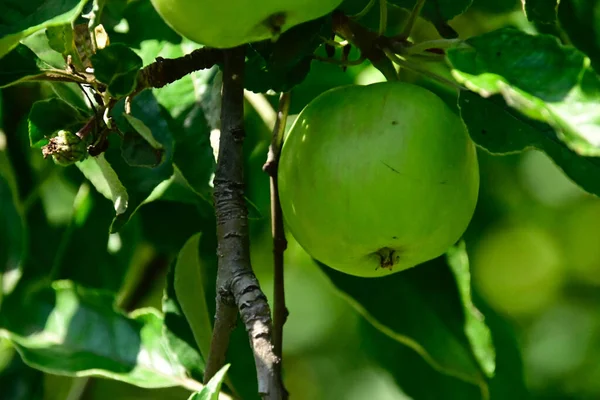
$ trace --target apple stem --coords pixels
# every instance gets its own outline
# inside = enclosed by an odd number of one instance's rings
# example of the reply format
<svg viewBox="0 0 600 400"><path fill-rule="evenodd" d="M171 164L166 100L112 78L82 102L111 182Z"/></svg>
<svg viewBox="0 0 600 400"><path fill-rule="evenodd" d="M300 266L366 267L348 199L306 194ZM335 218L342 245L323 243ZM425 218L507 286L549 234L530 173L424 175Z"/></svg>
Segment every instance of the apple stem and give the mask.
<svg viewBox="0 0 600 400"><path fill-rule="evenodd" d="M221 116L221 131L218 158L214 181L214 200L217 225L217 250L218 264L216 288L217 296L215 322L203 381L207 383L224 364L232 330L235 326L238 312L247 331L255 360L259 393L264 400L282 399L284 391L279 366L281 359L274 353L271 312L268 302L252 269L250 254L248 211L244 196L244 163L243 144L245 136L244 123L244 73L245 45L223 51L223 82Z"/></svg>
<svg viewBox="0 0 600 400"><path fill-rule="evenodd" d="M350 16L349 17L355 20L361 19L363 17L370 11L375 4L377 0L370 0L368 4L358 13Z"/></svg>
<svg viewBox="0 0 600 400"><path fill-rule="evenodd" d="M387 0L379 0L380 2L380 11L379 32L379 36L384 36L387 28Z"/></svg>

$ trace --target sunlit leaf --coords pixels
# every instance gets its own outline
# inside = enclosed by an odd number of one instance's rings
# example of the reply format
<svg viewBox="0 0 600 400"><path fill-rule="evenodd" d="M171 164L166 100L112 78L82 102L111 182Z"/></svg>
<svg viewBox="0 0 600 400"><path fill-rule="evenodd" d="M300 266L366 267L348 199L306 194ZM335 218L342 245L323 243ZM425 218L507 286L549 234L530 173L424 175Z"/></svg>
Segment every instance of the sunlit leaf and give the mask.
<svg viewBox="0 0 600 400"><path fill-rule="evenodd" d="M227 371L231 364L226 364L215 374L201 391L191 395L188 400L218 400L221 387L226 375Z"/></svg>
<svg viewBox="0 0 600 400"><path fill-rule="evenodd" d="M486 98L496 94L501 95L507 104L524 116L550 125L565 144L581 155L590 156L600 155L600 109L596 106L600 100L600 78L589 65L590 61L582 53L571 47L562 47L554 37L546 35L530 35L514 28L504 28L467 40L468 47L450 50L448 55L452 64L454 77L470 90Z"/></svg>
<svg viewBox="0 0 600 400"><path fill-rule="evenodd" d="M3 0L0 4L0 15L2 15L2 24L0 24L0 57L2 57L16 46L20 40L37 31L47 27L73 22L81 12L87 0L29 0L25 2L18 0Z"/></svg>
<svg viewBox="0 0 600 400"><path fill-rule="evenodd" d="M48 373L72 376L101 376L148 388L159 387L181 386L194 390L200 390L201 385L187 376L185 369L172 355L162 334L162 318L151 309L137 311L129 316L114 309L114 297L104 292L87 289L67 281L56 281L49 287L43 287L7 298L0 314L0 332L12 342L25 362L29 365Z"/></svg>
<svg viewBox="0 0 600 400"><path fill-rule="evenodd" d="M471 92L464 92L460 94L459 103L462 117L468 126L470 135L474 141L494 154L506 154L519 152L532 148L536 148L548 154L567 176L588 192L600 195L600 182L597 178L600 174L600 158L593 156L585 157L568 148L557 136L553 129L549 125L527 118L514 109L508 106L500 96L493 96L487 99Z"/></svg>
<svg viewBox="0 0 600 400"><path fill-rule="evenodd" d="M487 377L492 377L495 370L495 362L496 354L492 343L491 332L485 322L484 315L474 306L471 291L471 276L469 266L469 259L466 251L464 241L457 246L452 247L447 253L448 263L456 279L465 313L465 333L470 342L474 354Z"/></svg>

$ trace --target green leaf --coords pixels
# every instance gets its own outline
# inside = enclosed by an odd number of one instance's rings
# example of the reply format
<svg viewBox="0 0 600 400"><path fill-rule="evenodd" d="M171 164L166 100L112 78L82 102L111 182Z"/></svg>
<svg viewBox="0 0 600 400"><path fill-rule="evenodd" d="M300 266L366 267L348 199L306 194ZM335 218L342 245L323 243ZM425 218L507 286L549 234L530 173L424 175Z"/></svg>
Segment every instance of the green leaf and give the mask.
<svg viewBox="0 0 600 400"><path fill-rule="evenodd" d="M136 118L129 114L123 114L125 118L137 133L139 133L142 138L149 143L152 148L157 149L162 149L163 147L161 143L156 140L152 134L151 130L140 120Z"/></svg>
<svg viewBox="0 0 600 400"><path fill-rule="evenodd" d="M212 324L203 287L207 285L205 273L206 268L199 256L200 234L196 234L188 240L179 253L175 267L173 285L175 294L192 331L197 345L201 352L204 358L208 357L212 333Z"/></svg>
<svg viewBox="0 0 600 400"><path fill-rule="evenodd" d="M187 377L184 367L175 361L162 334L162 320L156 312L150 309L138 310L128 316L116 310L113 305L115 297L105 292L90 290L67 281L55 281L52 286L26 292L21 296L12 296L8 298L0 314L0 332L12 342L25 362L32 367L48 373L71 376L95 376L108 378L147 388L180 386L199 391L203 385Z"/></svg>
<svg viewBox="0 0 600 400"><path fill-rule="evenodd" d="M381 278L372 278L366 279L345 274L321 264L322 269L339 291L366 320L387 337L387 342L408 346L417 353L434 369L442 373L479 387L485 392L487 384L471 348L471 344L465 332L466 321L459 291L451 271L442 256L431 261L401 272Z"/></svg>
<svg viewBox="0 0 600 400"><path fill-rule="evenodd" d="M448 38L453 38L458 36L454 30L446 22L465 12L472 5L472 0L426 0L421 13L421 17L433 23L441 36ZM410 10L412 10L418 0L388 0L388 2Z"/></svg>
<svg viewBox="0 0 600 400"><path fill-rule="evenodd" d="M0 4L0 14L2 18L0 26L0 58L6 54L16 46L20 40L39 30L49 27L73 22L81 12L87 0L29 0L25 2L18 0L3 0Z"/></svg>
<svg viewBox="0 0 600 400"><path fill-rule="evenodd" d="M45 72L53 69L50 65L38 58L33 51L23 44L19 44L9 53L0 59L0 88L9 86L28 81L32 81L38 79L43 76Z"/></svg>
<svg viewBox="0 0 600 400"><path fill-rule="evenodd" d="M598 73L600 70L600 13L597 0L561 0L558 7L558 17L561 27L567 34L572 44L587 55L591 59L592 65Z"/></svg>
<svg viewBox="0 0 600 400"><path fill-rule="evenodd" d="M60 70L64 70L66 66L66 62L64 57L50 46L49 40L44 31L39 31L22 40L21 43L28 47L31 50L43 61L49 65Z"/></svg>
<svg viewBox="0 0 600 400"><path fill-rule="evenodd" d="M187 182L195 192L204 198L210 200L210 193L212 192L211 179L216 167L216 162L210 140L210 129L209 124L205 116L202 104L196 103L188 112L183 114L178 120L173 122L178 125L173 130L175 142L174 162Z"/></svg>
<svg viewBox="0 0 600 400"><path fill-rule="evenodd" d="M208 357L215 311L217 261L216 250L216 223L214 213L210 212L199 225L202 229L202 234L196 234L187 240L180 252L176 262L173 284L177 300L193 334L197 347L204 358ZM237 397L250 400L259 398L255 367L253 355L249 345L247 333L243 324L239 321L232 333L227 356L232 365L225 382L230 390L235 390ZM158 203L144 206L150 208ZM163 236L168 236L164 231Z"/></svg>
<svg viewBox="0 0 600 400"><path fill-rule="evenodd" d="M123 227L143 202L148 201L153 192L161 183L170 179L174 172L172 163L173 153L173 140L169 125L163 116L162 112L151 91L144 91L134 98L131 105L131 114L149 128L155 140L163 146L164 152L163 161L157 166L152 168L131 166L123 159L121 151L122 141L120 137L116 135L110 137L109 149L105 153L106 160L118 178L118 180L127 192L127 204L120 204L115 218L111 226L111 232L116 232ZM122 99L113 110L113 114L117 123L122 131L126 131L129 126L127 120L124 116L124 103ZM118 198L112 197L116 207Z"/></svg>
<svg viewBox="0 0 600 400"><path fill-rule="evenodd" d="M524 9L528 20L532 22L543 24L554 25L557 19L557 12L558 0L524 0Z"/></svg>
<svg viewBox="0 0 600 400"><path fill-rule="evenodd" d="M207 384L201 391L191 395L188 400L219 400L219 395L223 381L230 366L230 364L226 364L213 376Z"/></svg>
<svg viewBox="0 0 600 400"><path fill-rule="evenodd" d="M469 47L449 50L448 56L452 64L454 78L469 89L484 97L501 94L507 104L529 118L544 122L552 126L561 140L577 153L588 156L600 155L600 109L596 106L600 100L600 78L589 66L589 59L574 48L561 46L554 37L547 35L530 35L514 28L503 28L467 40Z"/></svg>
<svg viewBox="0 0 600 400"><path fill-rule="evenodd" d="M83 161L76 164L85 177L90 181L97 191L105 197L113 202L115 211L117 215L125 213L127 209L129 201L129 196L126 188L124 187L112 166L106 160L103 153L96 157L90 157Z"/></svg>
<svg viewBox="0 0 600 400"><path fill-rule="evenodd" d="M248 48L247 61L245 67L245 86L248 90L259 93L264 93L270 90L277 92L287 92L304 80L310 69L313 53L323 42L323 37L327 37L331 29L331 18L325 17L298 25L283 33L275 43L269 40L251 44Z"/></svg>
<svg viewBox="0 0 600 400"><path fill-rule="evenodd" d="M88 183L84 182L79 189L73 205L73 213L66 231L61 241L59 249L61 250L55 258L53 270L54 279L71 280L86 287L107 290L116 293L121 287L137 247L141 234L139 221L132 221L117 234L109 235L109 228L114 212L109 202L105 201L101 194L92 189ZM81 262L85 260L85 268L81 268Z"/></svg>
<svg viewBox="0 0 600 400"><path fill-rule="evenodd" d="M474 354L483 372L489 377L494 376L496 354L492 343L491 332L485 322L483 314L474 306L471 291L471 278L469 264L469 260L464 242L462 242L457 246L453 246L447 253L448 263L453 273L458 286L464 309L465 321L465 333L470 343Z"/></svg>
<svg viewBox="0 0 600 400"><path fill-rule="evenodd" d="M205 360L197 345L194 335L187 320L186 319L176 294L174 285L175 277L175 269L178 261L175 261L171 266L167 275L167 282L162 301L162 308L165 316L164 319L163 334L166 338L170 348L174 355L191 375L195 380L203 381L203 373L205 366ZM193 251L197 251L197 246Z"/></svg>
<svg viewBox="0 0 600 400"><path fill-rule="evenodd" d="M503 99L498 95L485 99L474 93L465 91L460 94L459 103L462 117L469 129L470 136L478 144L494 154L506 154L524 151L530 148L536 148L543 151L551 157L564 173L585 190L596 195L600 195L600 180L596 178L600 175L600 158L581 156L564 145L550 126L525 117L512 108L506 105Z"/></svg>
<svg viewBox="0 0 600 400"><path fill-rule="evenodd" d="M56 132L62 129L69 130L74 132L84 125L85 119L81 113L70 105L62 100L57 98L51 98L46 100L42 100L35 102L29 114L28 121L30 142L31 146L39 148L48 143L48 139Z"/></svg>
<svg viewBox="0 0 600 400"><path fill-rule="evenodd" d="M494 399L487 396L486 388L482 388L446 374L433 366L424 359L421 354L413 348L395 340L371 324L368 320L363 318L358 322L358 337L360 337L362 350L366 353L373 362L377 364L391 376L397 384L411 399L421 400L456 399L465 400L487 400ZM401 305L409 308L411 303Z"/></svg>
<svg viewBox="0 0 600 400"><path fill-rule="evenodd" d="M72 82L45 82L42 84L48 85L57 97L64 101L73 107L87 114L92 113L89 104L85 98L80 86Z"/></svg>
<svg viewBox="0 0 600 400"><path fill-rule="evenodd" d="M52 26L46 29L45 33L48 40L48 43L50 48L66 57L67 55L71 53L74 47L74 36L73 29L70 24L64 24L62 25Z"/></svg>
<svg viewBox="0 0 600 400"><path fill-rule="evenodd" d="M122 147L122 155L128 164L135 167L139 166L156 167L163 161L164 151L162 144L155 139L150 129L140 120L128 114L123 114L125 118L134 131L129 130L125 132Z"/></svg>
<svg viewBox="0 0 600 400"><path fill-rule="evenodd" d="M177 118L184 112L189 109L198 98L198 94L204 91L202 85L194 85L195 78L206 79L213 73L215 68L208 70L202 70L191 73L176 81L166 86L156 89L152 89L160 105L167 109L173 118ZM144 65L148 65L158 57L169 58L177 58L189 53L199 47L199 45L189 41L184 41L180 43L171 43L167 41L151 40L144 40L139 44L140 49L135 51L142 58Z"/></svg>
<svg viewBox="0 0 600 400"><path fill-rule="evenodd" d="M91 61L94 66L94 74L99 81L107 84L109 92L115 97L120 97L125 96L132 92L135 88L139 71L143 66L142 60L135 52L125 45L120 43L114 43L103 49L98 50L98 52L91 57Z"/></svg>

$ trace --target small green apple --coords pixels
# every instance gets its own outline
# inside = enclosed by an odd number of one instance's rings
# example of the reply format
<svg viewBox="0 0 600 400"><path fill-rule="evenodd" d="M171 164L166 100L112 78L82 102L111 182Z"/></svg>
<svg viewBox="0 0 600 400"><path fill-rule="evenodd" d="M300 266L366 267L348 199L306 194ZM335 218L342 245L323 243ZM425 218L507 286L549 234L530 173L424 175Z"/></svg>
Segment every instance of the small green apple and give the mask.
<svg viewBox="0 0 600 400"><path fill-rule="evenodd" d="M204 45L217 48L229 48L248 43L270 38L298 24L318 18L332 11L340 4L342 0L228 0L224 1L216 0L151 0L154 7L167 24L184 37Z"/></svg>
<svg viewBox="0 0 600 400"><path fill-rule="evenodd" d="M281 153L278 182L280 199L285 223L296 240L311 256L332 268L357 276L372 277L383 276L409 268L441 255L461 237L470 222L477 202L479 186L479 171L475 148L462 121L438 96L420 86L399 82L387 82L361 86L344 86L327 91L308 104L300 114L288 134Z"/></svg>

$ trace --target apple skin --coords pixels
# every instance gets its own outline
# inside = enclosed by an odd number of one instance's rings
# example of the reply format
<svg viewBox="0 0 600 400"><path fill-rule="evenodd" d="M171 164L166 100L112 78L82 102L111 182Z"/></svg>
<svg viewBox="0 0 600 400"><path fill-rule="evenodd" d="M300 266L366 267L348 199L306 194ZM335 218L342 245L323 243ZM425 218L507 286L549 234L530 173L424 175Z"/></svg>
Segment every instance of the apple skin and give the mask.
<svg viewBox="0 0 600 400"><path fill-rule="evenodd" d="M296 25L321 17L332 11L340 4L342 0L186 0L151 0L154 7L159 14L168 25L181 35L191 40L204 45L216 48L230 48L243 44L268 39L274 37L275 33L269 21L276 21L281 24L279 32L283 32Z"/></svg>
<svg viewBox="0 0 600 400"><path fill-rule="evenodd" d="M401 271L440 256L461 237L470 222L478 199L479 183L479 170L475 148L462 121L438 96L420 86L399 82L385 82L362 86L343 86L325 92L308 104L299 115L286 137L280 158L278 174L279 193L285 225L298 243L314 258L334 269L359 277L380 277Z"/></svg>

